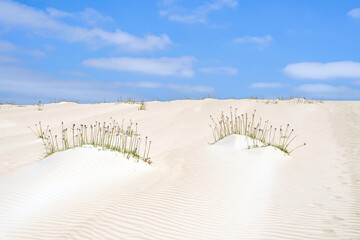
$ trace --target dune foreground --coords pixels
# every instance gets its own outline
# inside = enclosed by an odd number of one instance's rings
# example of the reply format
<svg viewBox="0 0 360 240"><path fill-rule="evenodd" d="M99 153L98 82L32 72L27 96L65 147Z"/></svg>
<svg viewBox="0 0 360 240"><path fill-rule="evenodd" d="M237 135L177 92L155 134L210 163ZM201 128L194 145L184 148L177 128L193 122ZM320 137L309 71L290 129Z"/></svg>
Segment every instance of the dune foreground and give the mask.
<svg viewBox="0 0 360 240"><path fill-rule="evenodd" d="M112 103L92 104L59 103L45 105L40 112L36 106L21 107L6 105L0 106L0 239L219 239L302 239L306 240L333 239L360 240L360 102L305 102L289 100L276 103L263 100L222 100L206 99L146 103L146 110L138 110L139 104ZM111 118L120 121L124 119L138 123L138 132L152 140L151 165L131 158L127 159L120 153L89 146L58 152L44 158L45 152L42 142L29 128L41 121L44 126L48 125L54 130L61 130L61 122L68 126L74 124L87 124L97 121L107 121ZM247 149L242 135L231 135L213 144L209 115L216 117L223 111L228 114L230 105L241 113L256 111L257 116L269 121L275 126L290 124L298 137L294 140L293 147L306 142L307 146L299 148L289 156L272 146Z"/></svg>

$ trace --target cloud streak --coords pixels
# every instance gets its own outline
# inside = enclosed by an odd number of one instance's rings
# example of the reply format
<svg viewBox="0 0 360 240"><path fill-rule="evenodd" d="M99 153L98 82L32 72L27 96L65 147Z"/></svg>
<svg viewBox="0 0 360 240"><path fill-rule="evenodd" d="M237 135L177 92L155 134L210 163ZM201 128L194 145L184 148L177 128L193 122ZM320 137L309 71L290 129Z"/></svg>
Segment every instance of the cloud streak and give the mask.
<svg viewBox="0 0 360 240"><path fill-rule="evenodd" d="M94 9L90 8L86 8L82 11L78 12L68 12L48 7L50 8L46 8L46 12L48 13L50 17L55 18L68 18L79 19L84 21L89 25L96 25L99 23L103 22L114 21L111 17L107 16L104 16L100 13Z"/></svg>
<svg viewBox="0 0 360 240"><path fill-rule="evenodd" d="M180 58L136 58L130 57L108 58L104 58L90 59L83 61L83 65L85 66L103 69L120 71L123 72L131 72L144 74L151 75L170 76L191 77L195 74L192 68L192 64L196 59L192 57L185 56Z"/></svg>
<svg viewBox="0 0 360 240"><path fill-rule="evenodd" d="M141 81L139 82L128 82L118 83L118 85L122 85L126 86L144 88L154 89L161 88L167 89L184 92L189 92L206 93L210 93L214 91L214 88L209 86L199 85L178 84L168 83L165 84L156 82L145 81Z"/></svg>
<svg viewBox="0 0 360 240"><path fill-rule="evenodd" d="M77 99L83 102L88 102L101 101L105 98L110 99L115 99L120 96L127 97L133 97L137 96L138 88L142 88L166 91L173 90L175 94L182 93L197 94L210 93L214 91L214 88L209 86L181 84L167 83L149 82L145 81L139 82L108 82L92 80L68 79L59 78L42 72L21 67L0 64L0 92L2 95L7 94L11 94L11 96L17 96L17 98L30 99L30 101L47 99L51 100L55 98L64 98ZM147 94L151 95L150 90Z"/></svg>
<svg viewBox="0 0 360 240"><path fill-rule="evenodd" d="M268 35L266 35L262 37L254 36L245 36L234 39L233 42L236 44L240 44L248 46L255 46L256 49L261 50L262 50L269 45L272 40L273 42L273 40L272 36Z"/></svg>
<svg viewBox="0 0 360 240"><path fill-rule="evenodd" d="M26 50L19 47L10 42L6 41L0 40L0 52L7 53L15 53L28 55L36 57L43 57L46 55L43 51L37 50Z"/></svg>
<svg viewBox="0 0 360 240"><path fill-rule="evenodd" d="M267 35L263 37L249 36L240 37L235 39L234 40L235 43L249 43L260 44L262 45L271 42L273 40L272 36L268 35Z"/></svg>
<svg viewBox="0 0 360 240"><path fill-rule="evenodd" d="M321 98L342 100L359 99L360 93L360 91L357 89L350 88L346 86L341 85L337 85L321 84L315 83L317 84L304 84L294 89L295 91L300 93L303 95L310 97L321 99Z"/></svg>
<svg viewBox="0 0 360 240"><path fill-rule="evenodd" d="M360 19L360 8L357 8L350 10L347 15L355 19Z"/></svg>
<svg viewBox="0 0 360 240"><path fill-rule="evenodd" d="M234 43L239 44L249 44L256 45L259 50L263 50L263 48L269 45L269 43L274 39L269 35L267 35L263 37L250 36L246 36L237 38L234 39Z"/></svg>
<svg viewBox="0 0 360 240"><path fill-rule="evenodd" d="M312 93L335 93L344 91L347 88L338 86L336 87L331 85L325 84L303 84L298 87L297 90L301 92Z"/></svg>
<svg viewBox="0 0 360 240"><path fill-rule="evenodd" d="M305 62L290 64L283 69L284 73L292 77L302 79L320 79L345 78L360 78L360 62L344 61L339 62L320 63L316 62Z"/></svg>
<svg viewBox="0 0 360 240"><path fill-rule="evenodd" d="M284 84L276 82L258 82L251 84L250 87L253 88L280 88L285 86Z"/></svg>
<svg viewBox="0 0 360 240"><path fill-rule="evenodd" d="M160 36L148 35L142 38L137 37L118 29L113 32L109 32L99 28L93 28L89 29L76 26L72 26L61 22L55 19L54 16L64 16L65 12L52 9L47 12L30 7L26 5L10 1L0 1L0 25L3 25L9 28L21 27L32 31L43 36L50 37L54 37L69 42L84 42L96 47L110 45L116 46L119 50L137 52L149 51L163 49L171 43L170 38L165 34ZM94 12L86 14L91 16Z"/></svg>
<svg viewBox="0 0 360 240"><path fill-rule="evenodd" d="M208 67L206 68L201 68L200 71L205 73L216 74L221 74L236 75L238 71L237 70L236 68L230 67Z"/></svg>
<svg viewBox="0 0 360 240"><path fill-rule="evenodd" d="M173 1L166 1L162 4L168 7L159 12L160 15L168 18L169 20L178 22L191 24L194 23L203 23L201 24L207 23L207 16L212 12L220 10L225 7L232 8L236 7L239 3L235 0L214 0L211 2L207 2L191 11L186 10L182 8L173 6Z"/></svg>

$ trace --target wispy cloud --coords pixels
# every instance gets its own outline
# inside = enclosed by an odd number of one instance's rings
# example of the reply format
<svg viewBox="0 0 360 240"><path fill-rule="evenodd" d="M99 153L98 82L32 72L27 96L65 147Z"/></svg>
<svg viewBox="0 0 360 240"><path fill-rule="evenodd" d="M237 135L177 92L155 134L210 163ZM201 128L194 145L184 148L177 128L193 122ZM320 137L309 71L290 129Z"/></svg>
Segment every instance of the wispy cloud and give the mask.
<svg viewBox="0 0 360 240"><path fill-rule="evenodd" d="M106 96L106 94L112 93L111 87L109 90L104 84L99 84L99 82L91 81L83 81L74 79L68 80L60 79L48 74L38 71L16 66L0 65L0 91L13 94L14 95L26 96L32 98L47 98L52 99L57 97L76 98L87 100L91 100L91 94L95 98Z"/></svg>
<svg viewBox="0 0 360 240"><path fill-rule="evenodd" d="M267 35L263 37L249 36L240 37L235 39L234 38L234 42L239 43L249 43L264 44L269 42L273 40L273 38L269 35Z"/></svg>
<svg viewBox="0 0 360 240"><path fill-rule="evenodd" d="M355 19L360 19L360 8L356 8L351 10L346 14L349 16Z"/></svg>
<svg viewBox="0 0 360 240"><path fill-rule="evenodd" d="M354 99L358 99L360 95L360 90L355 89L347 87L348 86L339 85L319 84L315 83L317 84L304 84L294 89L297 92L308 97L316 98L321 99L321 98L330 99L347 100Z"/></svg>
<svg viewBox="0 0 360 240"><path fill-rule="evenodd" d="M59 72L62 74L69 75L77 77L87 77L90 75L88 74L83 72L77 71L73 71L63 70Z"/></svg>
<svg viewBox="0 0 360 240"><path fill-rule="evenodd" d="M268 35L262 37L252 36L245 36L234 39L234 43L239 44L246 44L256 46L257 49L262 50L269 45L269 43L273 40L272 36Z"/></svg>
<svg viewBox="0 0 360 240"><path fill-rule="evenodd" d="M285 86L286 85L281 83L275 82L257 82L250 85L251 88L280 88Z"/></svg>
<svg viewBox="0 0 360 240"><path fill-rule="evenodd" d="M238 4L237 0L214 0L210 2L206 2L192 10L185 9L174 5L174 1L163 1L163 4L166 8L160 11L160 15L166 17L170 20L185 23L207 23L207 19L208 15L212 12L217 11L225 7L233 8L237 6Z"/></svg>
<svg viewBox="0 0 360 240"><path fill-rule="evenodd" d="M298 91L310 93L333 93L340 92L346 90L346 87L342 86L341 87L337 86L334 86L326 84L302 84L304 85L300 85L297 89Z"/></svg>
<svg viewBox="0 0 360 240"><path fill-rule="evenodd" d="M10 42L6 41L0 40L0 52L10 52L17 51L18 49L15 45Z"/></svg>
<svg viewBox="0 0 360 240"><path fill-rule="evenodd" d="M140 97L137 88L149 88L148 95L151 95L150 89L158 91L166 91L173 90L175 94L185 93L194 94L212 93L215 89L209 86L151 82L116 82L76 79L66 79L58 78L43 72L16 66L12 66L0 64L0 94L10 94L18 99L26 99L28 103L35 100L52 100L55 98L64 98L77 99L83 102L92 102L107 99L115 99L120 96L125 97Z"/></svg>
<svg viewBox="0 0 360 240"><path fill-rule="evenodd" d="M237 69L232 67L209 67L205 68L201 68L200 71L205 73L218 74L224 74L233 75L237 74Z"/></svg>
<svg viewBox="0 0 360 240"><path fill-rule="evenodd" d="M90 59L83 61L83 65L96 68L112 70L128 72L132 72L152 75L171 76L191 77L195 74L192 68L193 61L197 60L193 57L185 56L186 57L174 58L136 58L128 57L110 58L106 58Z"/></svg>
<svg viewBox="0 0 360 240"><path fill-rule="evenodd" d="M8 56L0 55L0 63L4 63L8 64L21 62L20 61L20 60L16 58Z"/></svg>
<svg viewBox="0 0 360 240"><path fill-rule="evenodd" d="M168 83L165 84L156 82L145 81L142 81L138 82L126 82L118 83L118 85L122 85L126 86L144 88L151 88L149 89L161 88L179 91L184 92L189 92L206 93L210 93L214 91L214 88L209 86L199 85L178 84Z"/></svg>
<svg viewBox="0 0 360 240"><path fill-rule="evenodd" d="M286 74L292 77L303 79L320 79L343 78L356 78L360 77L360 62L344 61L339 62L320 63L316 62L305 62L290 64L286 66L283 70Z"/></svg>
<svg viewBox="0 0 360 240"><path fill-rule="evenodd" d="M35 33L48 37L54 37L69 42L84 42L96 47L108 45L112 45L123 51L131 51L135 52L148 51L160 49L163 49L172 42L166 34L160 36L148 35L142 38L137 37L117 29L113 32L109 32L99 28L93 28L89 29L76 26L72 26L61 22L55 19L50 15L64 15L64 12L60 13L53 10L55 9L50 10L51 13L30 7L26 5L10 1L0 1L0 25L3 25L9 28L14 27L21 27L30 30Z"/></svg>
<svg viewBox="0 0 360 240"><path fill-rule="evenodd" d="M73 14L68 12L59 10L54 8L49 7L47 8L46 9L46 10L48 13L50 17L56 18L73 17Z"/></svg>
<svg viewBox="0 0 360 240"><path fill-rule="evenodd" d="M114 21L111 17L107 16L104 16L93 8L86 8L82 11L78 12L68 12L48 7L50 8L46 8L46 10L50 17L55 18L68 18L79 19L86 22L89 25L95 26L99 23L110 21L110 22Z"/></svg>
<svg viewBox="0 0 360 240"><path fill-rule="evenodd" d="M10 42L6 41L0 40L0 52L7 53L12 53L23 54L38 57L43 57L46 55L45 52L38 50L26 50L19 47Z"/></svg>

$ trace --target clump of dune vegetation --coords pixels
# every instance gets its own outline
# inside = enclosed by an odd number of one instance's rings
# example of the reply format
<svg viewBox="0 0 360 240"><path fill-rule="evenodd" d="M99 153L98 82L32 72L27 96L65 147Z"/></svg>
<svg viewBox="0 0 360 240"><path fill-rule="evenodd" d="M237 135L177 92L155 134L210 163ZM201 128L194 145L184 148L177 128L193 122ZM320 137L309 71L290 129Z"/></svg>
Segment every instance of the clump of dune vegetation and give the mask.
<svg viewBox="0 0 360 240"><path fill-rule="evenodd" d="M82 124L78 125L72 124L70 128L65 128L63 121L61 124L61 134L55 134L50 130L48 125L45 130L40 123L36 124L36 134L42 139L48 156L56 152L64 151L69 149L86 145L91 145L95 147L100 147L122 153L128 158L132 157L138 160L141 160L151 165L152 162L149 156L151 141L150 142L147 136L143 142L137 131L138 124L130 122L127 126L124 126L124 119L121 124L113 120L108 123L106 122L95 122L95 124L86 125Z"/></svg>
<svg viewBox="0 0 360 240"><path fill-rule="evenodd" d="M139 103L134 99L136 98L127 97L129 98L123 99L121 96L117 98L117 100L116 104L124 103L131 104L135 104Z"/></svg>
<svg viewBox="0 0 360 240"><path fill-rule="evenodd" d="M40 99L38 103L36 106L38 111L43 111L44 106L41 102Z"/></svg>
<svg viewBox="0 0 360 240"><path fill-rule="evenodd" d="M146 103L142 100L140 103L140 105L138 109L139 110L146 110Z"/></svg>
<svg viewBox="0 0 360 240"><path fill-rule="evenodd" d="M277 148L289 155L295 150L301 147L306 145L305 143L295 147L291 148L290 146L294 139L297 137L294 132L294 129L291 129L289 124L286 125L286 128L281 127L276 128L269 124L269 120L263 121L261 117L257 122L254 114L256 114L256 110L251 114L246 113L238 115L237 110L239 109L235 108L234 115L232 111L232 107L230 107L230 116L225 116L223 112L221 114L220 119L215 120L210 114L210 118L212 119L213 125L210 125L213 135L214 139L214 143L230 135L235 134L243 135L253 139L253 144L251 145L248 144L248 148L254 147L267 146L272 146Z"/></svg>
<svg viewBox="0 0 360 240"><path fill-rule="evenodd" d="M146 102L144 100L138 101L135 100L135 98L129 98L131 97L124 99L122 97L118 97L116 102L114 103L117 104L123 104L121 103L130 104L139 104L138 110L146 110Z"/></svg>

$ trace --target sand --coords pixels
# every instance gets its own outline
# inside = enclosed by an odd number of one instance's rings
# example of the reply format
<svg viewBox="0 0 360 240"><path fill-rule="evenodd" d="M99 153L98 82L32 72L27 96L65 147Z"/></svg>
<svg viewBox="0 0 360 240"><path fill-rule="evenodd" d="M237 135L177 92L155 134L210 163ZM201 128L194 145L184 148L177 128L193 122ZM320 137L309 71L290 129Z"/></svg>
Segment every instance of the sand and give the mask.
<svg viewBox="0 0 360 240"><path fill-rule="evenodd" d="M287 101L269 102L261 100L223 100L205 99L146 103L146 111L139 111L137 104L117 104L113 103L91 104L76 104L72 103L48 104L40 111L34 106L18 107L14 105L2 105L0 109L0 239L307 239L360 239L360 102L326 102ZM142 136L148 136L152 141L151 157L154 164L138 163L133 159L126 159L122 154L91 147L77 148L54 154L44 159L44 151L41 141L28 129L40 120L45 125L49 124L54 131L60 130L62 120L67 125L109 120L111 117L120 121L124 118L139 123L138 130ZM230 136L214 144L208 144L213 141L209 115L219 116L222 111L228 112L230 106L249 113L256 109L257 115L277 126L290 124L298 136L293 146L306 142L307 146L298 149L288 156L278 149L271 147L247 149L242 136Z"/></svg>

